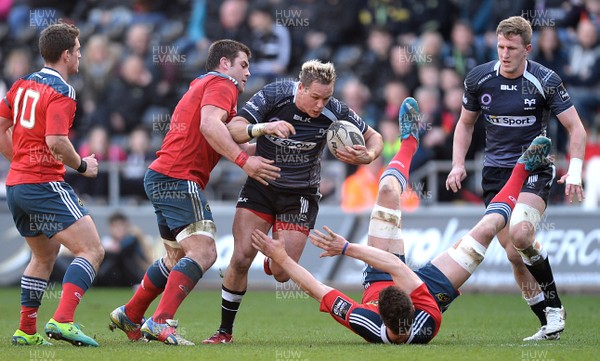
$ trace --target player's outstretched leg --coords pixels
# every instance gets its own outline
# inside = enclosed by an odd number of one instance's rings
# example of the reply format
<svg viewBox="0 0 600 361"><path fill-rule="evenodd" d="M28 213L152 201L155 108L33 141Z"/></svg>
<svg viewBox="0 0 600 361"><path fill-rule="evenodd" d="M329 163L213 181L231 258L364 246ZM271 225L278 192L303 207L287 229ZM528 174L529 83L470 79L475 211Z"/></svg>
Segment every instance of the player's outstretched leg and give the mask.
<svg viewBox="0 0 600 361"><path fill-rule="evenodd" d="M68 322L60 323L53 318L48 321L45 327L45 332L50 339L63 340L69 342L75 346L91 346L98 347L99 345L94 339L84 334L81 329L81 325L76 324L72 322Z"/></svg>
<svg viewBox="0 0 600 361"><path fill-rule="evenodd" d="M131 320L127 315L125 306L124 305L117 308L111 312L110 316L111 322L109 325L109 329L113 331L118 328L124 332L127 336L129 340L134 341L141 340L143 337L141 331L141 325L146 321L143 317L141 323L136 323Z"/></svg>
<svg viewBox="0 0 600 361"><path fill-rule="evenodd" d="M368 245L397 254L402 258L404 253L401 230L401 194L408 189L409 172L413 156L417 150L419 143L419 107L415 99L408 97L403 102L399 114L399 124L401 143L399 150L387 166L380 179L376 203L371 213L368 233L369 237ZM376 273L368 268L372 275Z"/></svg>
<svg viewBox="0 0 600 361"><path fill-rule="evenodd" d="M144 337L148 340L157 340L168 345L175 345L192 346L196 344L184 338L176 332L178 325L178 320L167 319L164 324L160 324L153 321L152 316L141 326L141 331Z"/></svg>

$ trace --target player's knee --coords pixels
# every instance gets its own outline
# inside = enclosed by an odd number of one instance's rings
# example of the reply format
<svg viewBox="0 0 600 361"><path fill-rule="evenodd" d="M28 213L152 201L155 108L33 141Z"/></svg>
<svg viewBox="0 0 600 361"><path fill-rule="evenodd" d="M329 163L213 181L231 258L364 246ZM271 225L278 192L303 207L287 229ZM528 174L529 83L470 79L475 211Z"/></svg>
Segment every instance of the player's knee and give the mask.
<svg viewBox="0 0 600 361"><path fill-rule="evenodd" d="M236 253L235 250L227 270L231 270L237 274L247 274L252 263L255 258L241 253Z"/></svg>
<svg viewBox="0 0 600 361"><path fill-rule="evenodd" d="M484 259L487 248L473 238L469 235L463 236L463 238L447 251L449 256L459 265L468 272L472 274L477 267Z"/></svg>
<svg viewBox="0 0 600 361"><path fill-rule="evenodd" d="M57 247L54 247L47 252L41 253L33 253L31 259L30 263L33 263L40 267L42 267L51 271L55 263L58 256L58 253L60 249L60 244L57 244Z"/></svg>
<svg viewBox="0 0 600 361"><path fill-rule="evenodd" d="M371 213L369 225L368 234L370 236L386 239L398 240L402 239L401 226L401 210L387 208L376 204Z"/></svg>
<svg viewBox="0 0 600 361"><path fill-rule="evenodd" d="M540 242L536 240L534 240L533 244L531 244L525 248L521 249L517 248L516 249L518 253L521 257L523 261L526 265L535 265L540 263L544 261L547 257L547 253L543 248Z"/></svg>
<svg viewBox="0 0 600 361"><path fill-rule="evenodd" d="M393 177L388 176L381 179L379 184L378 197L386 199L394 197L399 197L401 193L401 187L398 181Z"/></svg>
<svg viewBox="0 0 600 361"><path fill-rule="evenodd" d="M511 264L514 270L515 269L525 268L522 258L518 252L516 250L512 244L508 244L506 248L505 249L507 258Z"/></svg>
<svg viewBox="0 0 600 361"><path fill-rule="evenodd" d="M521 222L511 227L509 233L511 241L515 248L520 249L524 249L530 247L535 237L535 233L532 224L528 222Z"/></svg>
<svg viewBox="0 0 600 361"><path fill-rule="evenodd" d="M203 237L202 239L194 240L194 247L186 247L185 256L190 258L197 262L201 266L203 270L207 271L215 262L217 257L216 248L214 240Z"/></svg>
<svg viewBox="0 0 600 361"><path fill-rule="evenodd" d="M203 251L202 258L201 262L199 262L202 266L205 271L209 269L215 262L217 258L216 246L215 245L214 240L211 247L209 247Z"/></svg>
<svg viewBox="0 0 600 361"><path fill-rule="evenodd" d="M105 254L105 250L104 249L100 243L98 243L87 249L86 250L85 254L81 256L85 258L96 268L98 268L102 262L104 258Z"/></svg>
<svg viewBox="0 0 600 361"><path fill-rule="evenodd" d="M477 235L483 239L491 240L497 235L500 230L499 228L498 230L498 225L492 222L488 222L482 221L477 224Z"/></svg>
<svg viewBox="0 0 600 361"><path fill-rule="evenodd" d="M515 206L511 216L509 234L512 242L517 249L523 249L529 247L534 239L535 231L538 226L541 219L541 213L535 208L525 204L520 203Z"/></svg>

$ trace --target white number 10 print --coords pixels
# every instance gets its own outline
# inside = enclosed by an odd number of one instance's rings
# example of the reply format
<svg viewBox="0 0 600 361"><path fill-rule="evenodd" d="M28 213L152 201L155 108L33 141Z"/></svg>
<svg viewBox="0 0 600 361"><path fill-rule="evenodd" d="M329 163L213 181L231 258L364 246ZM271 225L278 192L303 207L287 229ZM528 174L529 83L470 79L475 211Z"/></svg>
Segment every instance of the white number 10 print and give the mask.
<svg viewBox="0 0 600 361"><path fill-rule="evenodd" d="M15 125L18 117L21 126L28 129L32 129L35 124L35 109L38 101L40 97L40 93L32 89L26 89L24 95L23 94L24 88L18 88L14 103L14 121ZM29 109L29 114L25 114L28 107ZM22 96L23 105L20 106ZM20 115L18 114L20 109Z"/></svg>

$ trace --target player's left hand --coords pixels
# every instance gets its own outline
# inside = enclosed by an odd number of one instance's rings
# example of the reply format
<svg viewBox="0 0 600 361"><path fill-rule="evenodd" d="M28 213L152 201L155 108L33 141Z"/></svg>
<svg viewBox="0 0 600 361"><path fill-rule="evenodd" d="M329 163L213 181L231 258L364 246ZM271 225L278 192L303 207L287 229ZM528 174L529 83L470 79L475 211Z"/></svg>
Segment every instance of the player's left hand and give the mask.
<svg viewBox="0 0 600 361"><path fill-rule="evenodd" d="M346 145L344 149L337 149L337 157L339 160L349 164L359 165L360 164L369 164L374 160L372 156L364 145L354 145L351 147Z"/></svg>
<svg viewBox="0 0 600 361"><path fill-rule="evenodd" d="M287 254L285 250L284 242L272 238L267 235L263 232L257 229L252 232L251 238L253 247L262 252L266 256L270 258L275 262L280 263L287 258Z"/></svg>
<svg viewBox="0 0 600 361"><path fill-rule="evenodd" d="M341 254L342 251L347 241L345 238L334 232L328 227L324 225L323 229L327 232L325 233L321 232L318 230L313 230L314 233L309 234L309 238L314 245L324 250L326 252L321 253L320 257L335 256Z"/></svg>
<svg viewBox="0 0 600 361"><path fill-rule="evenodd" d="M99 170L98 160L95 158L95 154L90 154L92 155L83 158L83 159L87 164L86 172L82 173L83 176L89 178L96 178Z"/></svg>
<svg viewBox="0 0 600 361"><path fill-rule="evenodd" d="M274 161L258 156L250 156L247 161L242 168L246 173L250 177L256 180L262 184L268 187L270 181L272 181L280 177L280 168L272 165Z"/></svg>
<svg viewBox="0 0 600 361"><path fill-rule="evenodd" d="M572 203L574 196L577 196L579 202L583 201L584 197L584 192L582 184L581 177L572 177L567 173L561 177L558 181L559 184L565 184L565 195L569 203Z"/></svg>

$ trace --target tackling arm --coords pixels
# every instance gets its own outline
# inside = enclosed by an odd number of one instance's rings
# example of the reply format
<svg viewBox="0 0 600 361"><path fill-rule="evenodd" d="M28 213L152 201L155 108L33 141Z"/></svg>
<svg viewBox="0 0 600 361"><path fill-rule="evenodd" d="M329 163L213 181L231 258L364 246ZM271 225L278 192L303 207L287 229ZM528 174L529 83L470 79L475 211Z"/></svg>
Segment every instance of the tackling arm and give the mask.
<svg viewBox="0 0 600 361"><path fill-rule="evenodd" d="M225 124L228 114L224 109L211 105L205 105L201 110L201 119L200 130L213 149L226 158L235 163L235 161L242 151L242 150L233 138ZM235 117L232 121L236 119L242 117Z"/></svg>
<svg viewBox="0 0 600 361"><path fill-rule="evenodd" d="M218 107L210 105L205 105L201 111L201 119L200 130L210 145L214 150L234 163L244 170L247 175L264 185L268 185L268 181L278 178L280 169L272 165L273 161L257 156L249 156L234 140L225 123L228 113L224 110Z"/></svg>

